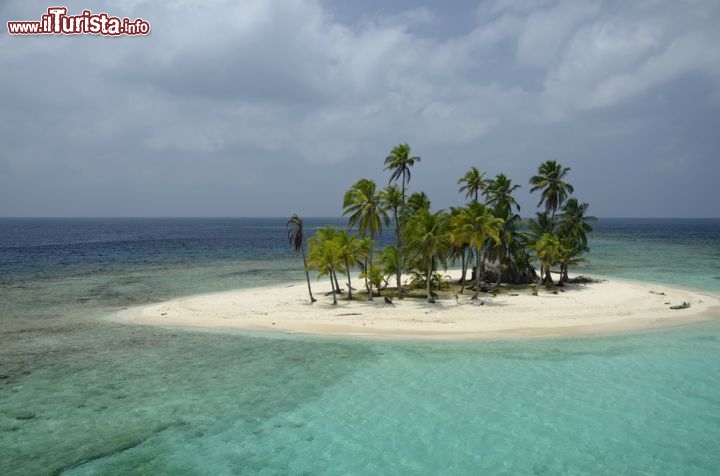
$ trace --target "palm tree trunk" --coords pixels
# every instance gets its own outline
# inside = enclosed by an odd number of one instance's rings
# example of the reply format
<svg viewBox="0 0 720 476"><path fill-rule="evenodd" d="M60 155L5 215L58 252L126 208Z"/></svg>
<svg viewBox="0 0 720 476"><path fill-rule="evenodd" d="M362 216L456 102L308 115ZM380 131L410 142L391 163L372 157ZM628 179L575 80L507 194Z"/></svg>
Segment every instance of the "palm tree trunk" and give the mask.
<svg viewBox="0 0 720 476"><path fill-rule="evenodd" d="M351 277L351 273L349 261L346 257L345 262L347 271L348 283L348 300L352 300L352 292Z"/></svg>
<svg viewBox="0 0 720 476"><path fill-rule="evenodd" d="M331 270L330 274L329 272L329 277L331 284L333 299L333 305L336 305L337 303L336 294L334 285L333 280L333 274L334 270Z"/></svg>
<svg viewBox="0 0 720 476"><path fill-rule="evenodd" d="M401 300L403 297L401 282L401 276L402 272L401 267L401 225L399 220L397 208L394 211L395 216L394 216L396 224L396 240L397 244L396 263L396 281L398 292L398 296ZM404 181L403 186L404 188Z"/></svg>
<svg viewBox="0 0 720 476"><path fill-rule="evenodd" d="M406 212L406 205L405 201L406 185L405 175L403 172L402 189L402 208L400 212L399 220L397 220L398 226L398 236L397 240L398 244L397 262L398 270L398 295L400 299L403 299L403 292L400 281L402 274L401 263L402 265L403 243L402 243L404 224L404 219Z"/></svg>
<svg viewBox="0 0 720 476"><path fill-rule="evenodd" d="M463 294L465 285L465 279L467 270L466 251L465 247L464 246L461 255L462 262L461 269L461 287L460 294Z"/></svg>
<svg viewBox="0 0 720 476"><path fill-rule="evenodd" d="M483 258L480 265L482 269L481 270L480 275L481 281L485 282L484 278L486 269L486 263L485 256L487 255L486 251L487 243L485 243L482 248L483 252Z"/></svg>
<svg viewBox="0 0 720 476"><path fill-rule="evenodd" d="M304 247L301 247L302 254L304 266L304 269L306 277L309 295L310 295L311 304L317 301L313 296L312 294L310 282L309 277L308 267L307 264L304 249Z"/></svg>
<svg viewBox="0 0 720 476"><path fill-rule="evenodd" d="M369 288L368 271L368 263L367 259L365 260L364 261L364 274L365 278L364 279L365 283L366 291L369 292Z"/></svg>
<svg viewBox="0 0 720 476"><path fill-rule="evenodd" d="M370 237L370 242L369 263L369 267L366 271L366 277L370 273L372 273L373 267L373 238L374 236L371 232ZM370 279L368 289L368 301L373 301L372 283L372 279Z"/></svg>
<svg viewBox="0 0 720 476"><path fill-rule="evenodd" d="M334 280L334 289L339 293L341 293L341 289L338 282L337 275L334 269L333 268L332 275L332 276Z"/></svg>
<svg viewBox="0 0 720 476"><path fill-rule="evenodd" d="M432 267L432 263L431 261L428 265L427 272L427 302L430 303L434 303L435 301L432 295L431 288Z"/></svg>
<svg viewBox="0 0 720 476"><path fill-rule="evenodd" d="M475 284L475 291L471 299L474 300L478 299L479 292L480 288L480 252L479 247L475 246L476 256L476 261Z"/></svg>
<svg viewBox="0 0 720 476"><path fill-rule="evenodd" d="M534 287L532 295L537 296L538 294L539 287L541 284L543 280L543 279L542 272L540 276L540 277Z"/></svg>

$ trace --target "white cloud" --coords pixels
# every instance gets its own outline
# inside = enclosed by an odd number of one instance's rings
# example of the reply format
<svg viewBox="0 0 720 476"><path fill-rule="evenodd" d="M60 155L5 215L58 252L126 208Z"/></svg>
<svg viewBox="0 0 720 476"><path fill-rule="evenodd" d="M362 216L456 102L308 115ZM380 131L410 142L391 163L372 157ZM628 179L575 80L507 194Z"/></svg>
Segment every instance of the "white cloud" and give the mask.
<svg viewBox="0 0 720 476"><path fill-rule="evenodd" d="M668 82L685 74L698 73L718 77L718 54L716 48L708 48L713 44L720 44L720 34L713 24L697 17L692 10L658 8L641 17L605 15L579 29L566 44L561 58L549 69L544 85L543 107L548 117L558 119L567 118L575 111L609 108L622 102L638 97L655 86Z"/></svg>
<svg viewBox="0 0 720 476"><path fill-rule="evenodd" d="M713 69L717 70L717 66L720 61L720 55L717 50L706 50L707 42L703 40L701 35L691 33L676 39L663 51L644 60L636 69L618 73L599 82L588 99L585 107L608 107L649 89L656 84L674 79L681 75L694 72L711 73Z"/></svg>

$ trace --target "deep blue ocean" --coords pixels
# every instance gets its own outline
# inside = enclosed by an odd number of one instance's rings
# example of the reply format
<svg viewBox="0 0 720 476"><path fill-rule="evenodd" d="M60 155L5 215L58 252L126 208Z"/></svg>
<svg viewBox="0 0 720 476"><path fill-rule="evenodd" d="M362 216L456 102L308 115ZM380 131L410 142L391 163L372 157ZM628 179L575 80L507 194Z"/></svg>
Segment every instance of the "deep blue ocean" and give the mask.
<svg viewBox="0 0 720 476"><path fill-rule="evenodd" d="M628 335L576 339L449 343L396 342L166 329L118 324L106 318L121 308L186 295L303 280L302 260L288 245L284 219L0 219L0 475L83 474L218 474L720 474L720 322ZM603 219L595 224L588 261L570 273L648 281L720 294L720 219ZM341 219L305 219L306 234L325 224L344 226ZM390 231L380 241L393 239Z"/></svg>

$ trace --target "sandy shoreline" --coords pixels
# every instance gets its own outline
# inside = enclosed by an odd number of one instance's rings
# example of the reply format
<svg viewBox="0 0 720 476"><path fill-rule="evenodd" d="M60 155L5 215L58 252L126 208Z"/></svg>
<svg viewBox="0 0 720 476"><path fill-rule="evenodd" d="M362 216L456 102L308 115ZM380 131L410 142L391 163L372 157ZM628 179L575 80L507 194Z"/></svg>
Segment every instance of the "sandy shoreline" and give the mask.
<svg viewBox="0 0 720 476"><path fill-rule="evenodd" d="M720 318L720 297L671 287L611 279L595 283L566 285L563 292L552 294L541 290L540 296L532 296L529 289L499 294L495 297L481 294L483 305L470 300L471 292L430 304L415 298L397 299L390 306L380 298L372 302L361 300L348 301L339 296L338 305L332 305L332 297L324 295L327 285L323 283L313 283L318 303L309 304L305 282L179 298L160 303L130 308L119 312L114 318L126 323L175 327L227 329L367 337L426 339L485 339L563 337L620 333L655 328L681 325ZM673 310L669 307L684 302L692 304L689 309Z"/></svg>

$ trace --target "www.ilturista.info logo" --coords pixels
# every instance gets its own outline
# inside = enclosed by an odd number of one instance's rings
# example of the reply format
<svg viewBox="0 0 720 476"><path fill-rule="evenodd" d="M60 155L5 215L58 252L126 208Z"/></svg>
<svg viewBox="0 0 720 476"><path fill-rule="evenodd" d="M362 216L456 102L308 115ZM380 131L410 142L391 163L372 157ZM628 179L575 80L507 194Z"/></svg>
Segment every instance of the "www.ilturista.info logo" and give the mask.
<svg viewBox="0 0 720 476"><path fill-rule="evenodd" d="M141 18L133 20L111 16L105 13L94 14L89 10L85 10L79 15L67 15L67 7L51 7L47 9L47 13L42 15L41 21L8 21L7 25L9 34L18 35L63 34L69 35L80 34L88 34L112 36L129 35L147 35L150 31L150 24Z"/></svg>

